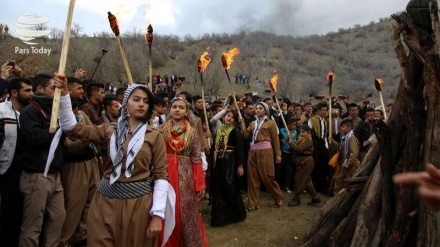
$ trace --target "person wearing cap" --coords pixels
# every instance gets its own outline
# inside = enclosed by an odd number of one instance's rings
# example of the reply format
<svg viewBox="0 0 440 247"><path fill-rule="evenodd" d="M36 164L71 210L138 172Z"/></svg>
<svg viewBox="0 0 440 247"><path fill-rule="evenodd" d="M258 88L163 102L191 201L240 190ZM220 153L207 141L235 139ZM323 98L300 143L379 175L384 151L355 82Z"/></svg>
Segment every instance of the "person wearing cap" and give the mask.
<svg viewBox="0 0 440 247"><path fill-rule="evenodd" d="M384 113L382 107L383 106L379 106L375 108L374 111L375 118L379 120L384 120Z"/></svg>
<svg viewBox="0 0 440 247"><path fill-rule="evenodd" d="M241 118L241 123L242 133L244 138L252 137L248 160L248 198L249 196L247 211L255 210L259 208L259 196L261 183L263 183L267 190L275 201L274 208L278 208L282 205L283 197L280 187L274 180L274 167L273 163L275 155L277 164L281 163L281 154L280 143L277 131L277 127L275 122L269 118L269 106L263 102L259 102L256 106L256 120L252 122L247 129L244 122Z"/></svg>

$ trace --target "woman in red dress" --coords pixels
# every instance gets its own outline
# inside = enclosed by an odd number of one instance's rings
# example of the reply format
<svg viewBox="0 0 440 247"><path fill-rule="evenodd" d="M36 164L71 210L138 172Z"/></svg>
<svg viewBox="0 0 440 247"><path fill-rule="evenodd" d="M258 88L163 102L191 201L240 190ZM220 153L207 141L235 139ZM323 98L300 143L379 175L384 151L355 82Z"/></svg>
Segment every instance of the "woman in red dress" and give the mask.
<svg viewBox="0 0 440 247"><path fill-rule="evenodd" d="M184 98L175 98L171 101L170 112L170 119L161 127L166 136L166 143L168 166L168 172L170 183L176 192L175 219L175 227L169 239L164 246L174 247L183 246L207 246L207 241L204 226L198 208L198 202L204 195L206 188L201 156L200 141L196 131L190 124L186 117L189 112L188 104Z"/></svg>

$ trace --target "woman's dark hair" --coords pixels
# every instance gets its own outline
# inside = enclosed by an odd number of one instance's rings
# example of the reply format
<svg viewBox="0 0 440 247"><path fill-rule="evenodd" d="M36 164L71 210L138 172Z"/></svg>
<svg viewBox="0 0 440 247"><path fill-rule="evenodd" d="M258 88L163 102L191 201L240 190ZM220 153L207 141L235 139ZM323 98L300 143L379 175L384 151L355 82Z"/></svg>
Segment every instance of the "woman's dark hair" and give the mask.
<svg viewBox="0 0 440 247"><path fill-rule="evenodd" d="M142 90L147 93L148 99L148 109L144 119L141 120L148 123L150 123L151 118L155 103L155 97L154 95L148 88L144 87L136 87L131 93L129 97L130 98L134 91L135 92L137 90Z"/></svg>
<svg viewBox="0 0 440 247"><path fill-rule="evenodd" d="M239 116L237 111L235 110L227 110L224 116L225 116L229 113L232 113L233 114L234 124L234 125L238 126L239 122Z"/></svg>

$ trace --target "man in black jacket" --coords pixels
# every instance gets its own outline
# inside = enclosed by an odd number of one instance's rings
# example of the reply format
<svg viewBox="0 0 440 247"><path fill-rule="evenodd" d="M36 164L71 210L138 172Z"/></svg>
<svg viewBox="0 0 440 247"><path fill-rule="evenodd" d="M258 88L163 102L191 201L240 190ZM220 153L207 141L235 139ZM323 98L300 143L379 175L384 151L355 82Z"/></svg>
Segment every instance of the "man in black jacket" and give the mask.
<svg viewBox="0 0 440 247"><path fill-rule="evenodd" d="M33 95L31 103L22 110L20 115L21 143L22 150L25 154L22 160L23 170L20 180L20 190L24 197L23 218L20 237L19 246L39 246L39 236L41 232L43 224L43 219L45 219L44 226L44 246L58 246L62 227L65 219L64 199L63 190L60 178L60 172L64 164L63 145L65 137L61 136L59 143L55 151L46 176L44 174L51 144L54 138L55 134L49 133L49 129L53 99L54 89L51 83L54 77L46 74L39 74L33 79L34 87L37 92Z"/></svg>
<svg viewBox="0 0 440 247"><path fill-rule="evenodd" d="M362 163L362 161L369 150L370 144L369 138L373 135L373 124L375 120L374 109L370 107L366 109L366 117L365 121L361 122L360 123L357 128L354 132L355 136L358 138L360 145L360 155L359 159Z"/></svg>

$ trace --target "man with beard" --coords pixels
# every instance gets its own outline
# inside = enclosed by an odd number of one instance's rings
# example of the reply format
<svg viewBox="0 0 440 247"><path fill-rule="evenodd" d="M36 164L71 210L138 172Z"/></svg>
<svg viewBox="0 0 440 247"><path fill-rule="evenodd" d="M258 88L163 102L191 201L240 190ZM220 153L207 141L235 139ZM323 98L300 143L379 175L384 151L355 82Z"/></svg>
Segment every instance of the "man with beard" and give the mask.
<svg viewBox="0 0 440 247"><path fill-rule="evenodd" d="M194 95L193 98L193 103L194 101L193 108L194 115L198 116L201 120L203 124L205 121L204 113L203 108L203 104L204 102L201 96L199 95Z"/></svg>
<svg viewBox="0 0 440 247"><path fill-rule="evenodd" d="M8 85L8 90L10 97L8 101L0 103L0 118L1 128L4 135L4 141L0 145L0 192L1 204L0 227L0 243L5 246L18 246L18 241L20 232L23 204L23 199L20 193L19 183L22 170L22 165L19 160L22 154L22 150L15 147L20 147L20 140L18 136L20 129L19 118L21 110L28 105L32 97L32 83L29 79L23 78L13 78Z"/></svg>
<svg viewBox="0 0 440 247"><path fill-rule="evenodd" d="M23 218L19 242L19 246L39 246L39 236L44 231L43 246L55 246L59 244L60 236L65 217L64 200L63 189L60 178L60 173L64 165L63 145L65 137L61 132L61 136L50 133L49 130L54 92L55 88L52 84L53 76L46 74L39 74L32 80L37 92L33 94L31 103L23 109L20 114L20 144L23 154L21 161L23 167L23 171L20 178L20 190L23 196L24 201L23 206ZM48 160L49 151L52 143L55 147L52 160ZM47 162L48 168L47 175L44 174Z"/></svg>
<svg viewBox="0 0 440 247"><path fill-rule="evenodd" d="M76 98L77 101L79 101L83 100L84 96L84 92L83 87L81 80L75 77L68 77L67 79L67 83L69 94Z"/></svg>
<svg viewBox="0 0 440 247"><path fill-rule="evenodd" d="M102 103L104 99L105 95L104 94L104 84L100 83L92 82L87 85L87 89L86 89L88 100L88 102L80 107L80 111L81 110L90 118L91 122L95 125L100 125L104 122L101 115L102 109Z"/></svg>

